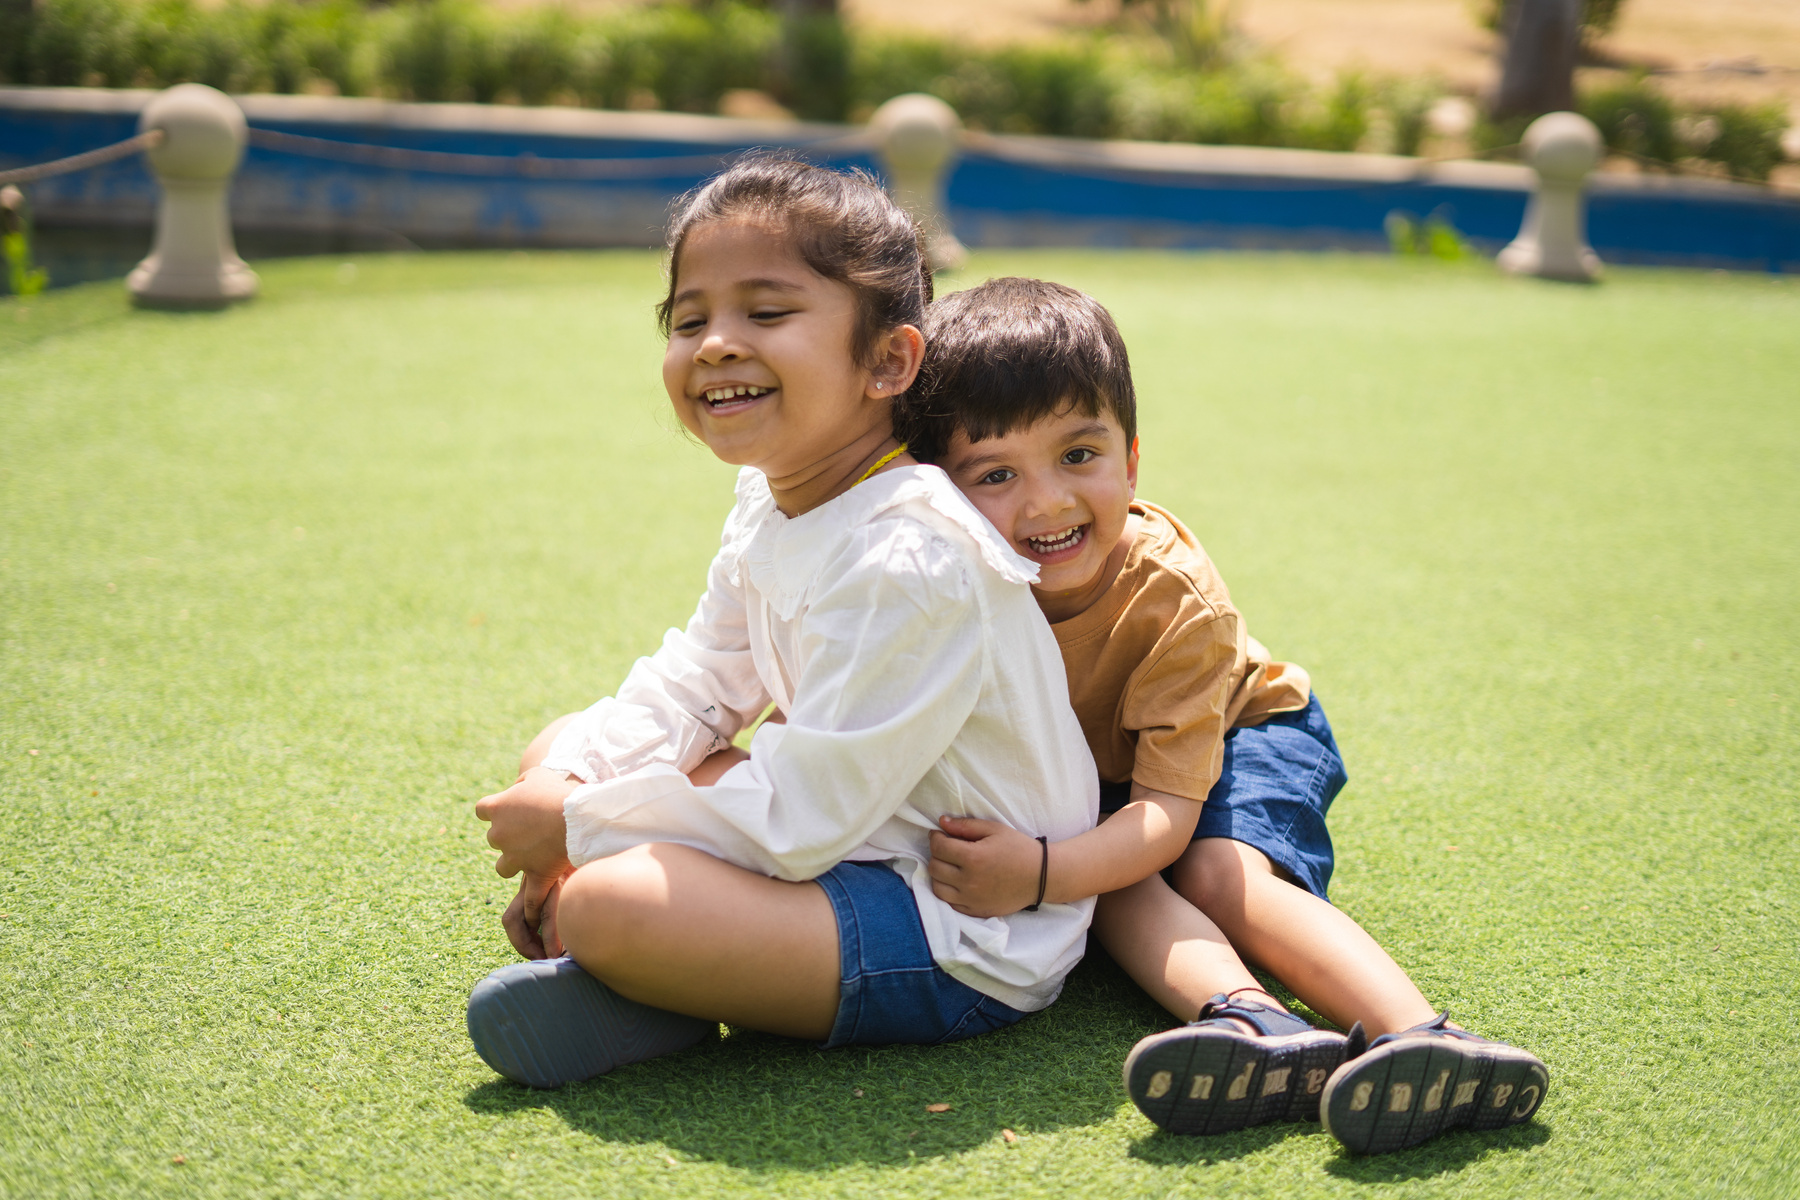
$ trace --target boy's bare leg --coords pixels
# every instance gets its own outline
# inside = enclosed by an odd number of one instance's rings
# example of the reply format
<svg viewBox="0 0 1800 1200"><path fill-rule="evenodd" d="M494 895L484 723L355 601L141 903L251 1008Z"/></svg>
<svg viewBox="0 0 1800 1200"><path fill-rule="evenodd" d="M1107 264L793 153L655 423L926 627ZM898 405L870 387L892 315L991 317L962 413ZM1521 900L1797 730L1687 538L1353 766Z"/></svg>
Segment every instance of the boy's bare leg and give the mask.
<svg viewBox="0 0 1800 1200"><path fill-rule="evenodd" d="M840 966L836 920L830 900L816 883L788 883L740 869L690 847L653 843L584 865L562 882L556 926L564 945L583 969L629 999L671 1011L783 1035L821 1040L830 1034L839 1004Z"/></svg>
<svg viewBox="0 0 1800 1200"><path fill-rule="evenodd" d="M1278 876L1269 858L1255 848L1232 839L1208 838L1195 841L1173 867L1174 889L1209 917L1245 958L1267 969L1309 1007L1345 1029L1359 1019L1371 1037L1412 1027L1437 1015L1404 971L1354 920L1337 908Z"/></svg>
<svg viewBox="0 0 1800 1200"><path fill-rule="evenodd" d="M1195 1021L1202 1004L1216 994L1245 990L1245 997L1283 1008L1279 1001L1265 992L1216 924L1155 874L1134 885L1100 896L1092 929L1107 952L1150 996L1183 1022ZM1254 1032L1247 1024L1233 1020L1247 1032Z"/></svg>

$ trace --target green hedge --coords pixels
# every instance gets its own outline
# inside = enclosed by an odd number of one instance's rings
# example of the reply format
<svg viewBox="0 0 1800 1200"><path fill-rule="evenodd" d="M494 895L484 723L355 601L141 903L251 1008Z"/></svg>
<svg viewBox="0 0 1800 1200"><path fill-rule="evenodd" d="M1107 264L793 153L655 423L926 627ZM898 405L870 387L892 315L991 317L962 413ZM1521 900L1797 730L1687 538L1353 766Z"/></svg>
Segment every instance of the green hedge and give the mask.
<svg viewBox="0 0 1800 1200"><path fill-rule="evenodd" d="M1348 79L1321 89L1268 63L1238 63L1196 72L1150 42L1079 39L994 48L969 47L942 39L851 33L831 18L788 28L768 8L725 0L701 6L671 3L580 18L557 8L499 12L466 0L411 0L388 7L351 0L229 0L219 7L188 0L42 0L3 32L11 54L0 48L0 79L42 85L163 86L192 79L235 92L317 90L433 101L551 103L711 112L732 88L763 89L806 118L857 119L894 94L927 90L948 100L972 128L1008 132L1415 152L1422 132L1418 91Z"/></svg>
<svg viewBox="0 0 1800 1200"><path fill-rule="evenodd" d="M971 128L1002 132L1417 153L1437 88L1429 83L1373 80L1351 75L1318 87L1266 60L1240 60L1198 69L1155 40L1082 38L999 47L971 47L947 39L851 33L830 17L786 27L768 8L733 0L690 5L672 2L581 18L556 7L498 11L469 0L410 0L390 6L359 0L91 0L0 0L0 80L48 85L163 86L192 79L234 92L332 90L343 95L713 112L730 89L765 89L805 118L859 119L893 94L927 90L952 104ZM1735 175L1761 179L1780 161L1785 117L1779 110L1721 106L1680 110L1642 80L1587 96L1582 104L1613 146L1671 166L1692 156L1713 160Z"/></svg>

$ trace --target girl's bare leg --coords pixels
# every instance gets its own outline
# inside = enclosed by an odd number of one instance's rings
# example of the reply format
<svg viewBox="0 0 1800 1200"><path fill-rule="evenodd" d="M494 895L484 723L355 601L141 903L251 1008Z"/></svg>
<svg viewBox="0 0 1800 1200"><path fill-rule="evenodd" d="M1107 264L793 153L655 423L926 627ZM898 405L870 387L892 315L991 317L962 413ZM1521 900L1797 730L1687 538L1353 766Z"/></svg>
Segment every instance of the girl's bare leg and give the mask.
<svg viewBox="0 0 1800 1200"><path fill-rule="evenodd" d="M555 719L531 741L523 752L520 763L520 777L530 770L541 764L554 740L564 727L579 714L571 713Z"/></svg>
<svg viewBox="0 0 1800 1200"><path fill-rule="evenodd" d="M1183 1022L1194 1021L1202 1004L1216 994L1246 989L1244 997L1281 1007L1280 1002L1267 994L1214 922L1176 892L1158 874L1099 898L1092 929L1105 949L1147 993Z"/></svg>
<svg viewBox="0 0 1800 1200"><path fill-rule="evenodd" d="M584 865L562 882L556 928L565 947L581 967L627 998L663 1009L783 1035L821 1040L829 1035L839 1005L840 963L836 921L831 903L818 884L782 882L740 869L690 847L653 843Z"/></svg>
<svg viewBox="0 0 1800 1200"><path fill-rule="evenodd" d="M1307 1005L1344 1029L1359 1019L1371 1037L1405 1029L1437 1015L1407 975L1364 929L1339 909L1280 877L1266 854L1233 839L1209 838L1196 841L1173 867L1174 889L1212 920L1244 957L1267 969Z"/></svg>

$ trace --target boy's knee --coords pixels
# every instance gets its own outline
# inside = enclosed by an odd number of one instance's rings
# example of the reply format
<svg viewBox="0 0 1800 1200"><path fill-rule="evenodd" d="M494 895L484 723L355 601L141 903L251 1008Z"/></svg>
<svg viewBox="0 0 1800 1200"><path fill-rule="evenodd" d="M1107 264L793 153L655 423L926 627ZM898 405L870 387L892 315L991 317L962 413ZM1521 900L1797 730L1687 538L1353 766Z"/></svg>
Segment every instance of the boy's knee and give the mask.
<svg viewBox="0 0 1800 1200"><path fill-rule="evenodd" d="M1229 912L1242 908L1245 880L1245 864L1237 849L1240 844L1225 838L1205 838L1193 842L1173 866L1171 872L1175 889L1209 917L1218 912Z"/></svg>

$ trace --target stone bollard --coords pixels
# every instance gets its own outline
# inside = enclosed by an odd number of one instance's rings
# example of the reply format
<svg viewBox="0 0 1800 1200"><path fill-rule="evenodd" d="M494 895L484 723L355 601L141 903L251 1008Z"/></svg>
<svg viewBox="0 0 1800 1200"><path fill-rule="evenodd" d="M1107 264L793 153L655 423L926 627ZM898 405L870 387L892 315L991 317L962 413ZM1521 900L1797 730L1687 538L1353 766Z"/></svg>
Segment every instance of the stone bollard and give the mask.
<svg viewBox="0 0 1800 1200"><path fill-rule="evenodd" d="M1600 276L1601 262L1585 240L1584 181L1600 160L1602 144L1598 129L1586 118L1573 112L1554 112L1538 118L1527 128L1523 140L1524 159L1538 174L1538 185L1528 205L1519 235L1498 255L1499 266L1508 272L1574 282L1593 282Z"/></svg>
<svg viewBox="0 0 1800 1200"><path fill-rule="evenodd" d="M868 125L887 170L893 197L925 231L927 256L932 270L955 269L966 260L967 252L951 230L944 213L944 184L957 153L961 122L954 110L940 99L920 92L896 96L879 107Z"/></svg>
<svg viewBox="0 0 1800 1200"><path fill-rule="evenodd" d="M258 278L236 253L227 210L227 191L246 145L246 121L240 108L225 94L202 84L187 83L171 87L151 100L140 117L139 131L164 130L162 143L145 152L162 188L152 252L128 276L127 285L136 303L147 307L214 308L249 298L257 292Z"/></svg>

